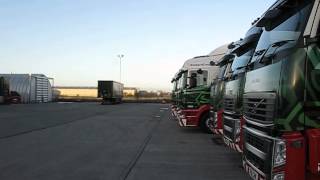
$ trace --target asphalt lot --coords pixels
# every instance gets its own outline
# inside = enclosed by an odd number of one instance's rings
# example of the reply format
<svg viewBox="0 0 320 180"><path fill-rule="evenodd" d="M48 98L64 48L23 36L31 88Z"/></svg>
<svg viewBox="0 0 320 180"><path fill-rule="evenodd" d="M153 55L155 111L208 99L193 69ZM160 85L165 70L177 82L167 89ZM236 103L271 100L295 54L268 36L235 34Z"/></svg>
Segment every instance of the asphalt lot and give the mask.
<svg viewBox="0 0 320 180"><path fill-rule="evenodd" d="M127 179L136 180L164 179L168 180L183 179L218 180L249 179L241 168L241 159L239 155L223 146L217 144L212 141L211 135L202 133L199 129L180 128L170 117L169 105L161 104L127 104L103 106L96 103L52 103L44 104L0 106L0 180L7 180L60 180L64 179L69 180Z"/></svg>

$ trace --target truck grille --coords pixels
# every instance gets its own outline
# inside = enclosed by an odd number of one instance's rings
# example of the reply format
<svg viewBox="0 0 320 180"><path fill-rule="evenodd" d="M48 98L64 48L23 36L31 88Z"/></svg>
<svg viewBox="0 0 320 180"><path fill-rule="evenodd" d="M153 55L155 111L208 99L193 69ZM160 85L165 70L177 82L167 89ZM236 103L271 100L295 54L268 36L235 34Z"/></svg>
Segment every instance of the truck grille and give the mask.
<svg viewBox="0 0 320 180"><path fill-rule="evenodd" d="M244 154L245 158L257 168L263 172L267 174L271 171L271 163L272 157L273 141L269 139L261 137L255 134L251 133L246 129L244 129L244 142L248 145L255 148L257 150L251 149L250 149L245 144L244 149ZM261 157L262 154L265 157Z"/></svg>
<svg viewBox="0 0 320 180"><path fill-rule="evenodd" d="M223 118L224 132L225 136L226 136L231 140L235 142L236 138L236 127L237 129L236 123L239 123L240 121L240 116L235 114L232 114L234 115L224 113ZM229 128L231 128L231 132L230 130Z"/></svg>
<svg viewBox="0 0 320 180"><path fill-rule="evenodd" d="M272 122L274 117L275 107L276 101L276 97L275 93L252 93L248 94L244 94L244 115L251 120L257 121L260 122Z"/></svg>
<svg viewBox="0 0 320 180"><path fill-rule="evenodd" d="M265 163L266 162L251 152L246 150L245 151L245 155L246 159L250 162L257 168L260 170L265 173L266 171L265 167L264 169Z"/></svg>
<svg viewBox="0 0 320 180"><path fill-rule="evenodd" d="M235 128L240 128L236 125L240 123L241 119L241 115L238 113L236 111L235 97L233 96L225 96L223 100L224 108L223 119L224 129L224 133L226 137L227 137L234 142L235 142L237 137L236 132L237 129ZM233 131L230 131L230 127L231 129ZM229 132L228 130L229 128ZM226 126L228 127L225 127Z"/></svg>
<svg viewBox="0 0 320 180"><path fill-rule="evenodd" d="M246 133L246 139L245 137L246 142L253 146L261 151L264 151L264 141L263 139L256 136L251 135L248 133Z"/></svg>
<svg viewBox="0 0 320 180"><path fill-rule="evenodd" d="M224 109L225 111L229 111L233 112L235 109L235 99L231 97L225 97L224 100Z"/></svg>

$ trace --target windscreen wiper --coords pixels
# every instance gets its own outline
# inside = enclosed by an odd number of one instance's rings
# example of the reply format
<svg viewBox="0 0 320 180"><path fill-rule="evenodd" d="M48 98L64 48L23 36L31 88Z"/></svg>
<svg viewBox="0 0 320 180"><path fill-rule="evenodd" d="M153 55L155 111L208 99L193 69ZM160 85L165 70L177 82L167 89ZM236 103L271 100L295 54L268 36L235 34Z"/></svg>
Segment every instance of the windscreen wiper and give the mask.
<svg viewBox="0 0 320 180"><path fill-rule="evenodd" d="M296 41L294 40L282 40L284 41L280 41L272 44L271 46L274 47L280 47L288 43L289 42Z"/></svg>
<svg viewBox="0 0 320 180"><path fill-rule="evenodd" d="M244 68L248 66L246 65L242 65L244 66L237 67L236 70L239 70Z"/></svg>
<svg viewBox="0 0 320 180"><path fill-rule="evenodd" d="M265 49L264 53L260 58L258 62L261 63L265 63L271 61L274 56L276 52L275 50L274 52L269 54L266 56L266 53L272 48L278 48L290 42L294 41L296 40L284 40L282 41L276 42L272 44L266 49Z"/></svg>
<svg viewBox="0 0 320 180"><path fill-rule="evenodd" d="M254 57L259 56L260 56L259 60L251 61L250 62L247 66L250 67L257 61L260 63L264 61L262 60L266 58L265 57L266 53L271 49L269 48L278 48L288 43L289 42L296 41L294 40L285 40L281 41L274 43L270 45L269 46L268 48L257 51L254 53ZM267 59L271 60L275 53L275 50L273 54L268 55Z"/></svg>

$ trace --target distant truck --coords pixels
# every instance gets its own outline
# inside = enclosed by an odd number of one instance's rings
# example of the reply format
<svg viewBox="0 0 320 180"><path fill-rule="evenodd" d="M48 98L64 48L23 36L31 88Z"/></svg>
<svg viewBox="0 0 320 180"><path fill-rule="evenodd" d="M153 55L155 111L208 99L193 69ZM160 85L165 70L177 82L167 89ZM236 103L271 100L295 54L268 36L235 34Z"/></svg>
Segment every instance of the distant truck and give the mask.
<svg viewBox="0 0 320 180"><path fill-rule="evenodd" d="M98 98L102 98L102 104L111 104L120 103L122 102L123 94L123 84L118 82L112 81L98 81Z"/></svg>

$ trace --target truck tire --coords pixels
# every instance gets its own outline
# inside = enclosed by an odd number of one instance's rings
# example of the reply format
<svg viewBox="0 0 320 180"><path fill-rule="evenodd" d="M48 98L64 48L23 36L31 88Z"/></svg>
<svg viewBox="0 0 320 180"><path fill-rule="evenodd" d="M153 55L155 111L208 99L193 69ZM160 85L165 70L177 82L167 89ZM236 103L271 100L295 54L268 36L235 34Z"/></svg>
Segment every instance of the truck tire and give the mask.
<svg viewBox="0 0 320 180"><path fill-rule="evenodd" d="M202 131L209 134L212 134L212 132L209 127L210 119L209 112L205 112L201 117L200 124L199 124Z"/></svg>

